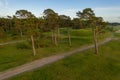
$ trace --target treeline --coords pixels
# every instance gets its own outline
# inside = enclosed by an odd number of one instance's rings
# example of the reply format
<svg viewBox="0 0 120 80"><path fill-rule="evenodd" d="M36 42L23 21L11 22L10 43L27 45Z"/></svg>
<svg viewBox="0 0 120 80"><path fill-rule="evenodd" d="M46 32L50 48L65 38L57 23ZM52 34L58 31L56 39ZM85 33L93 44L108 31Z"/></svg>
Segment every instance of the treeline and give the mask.
<svg viewBox="0 0 120 80"><path fill-rule="evenodd" d="M113 26L119 26L120 24L120 23L116 22L112 23L108 23L108 25Z"/></svg>
<svg viewBox="0 0 120 80"><path fill-rule="evenodd" d="M58 27L60 28L69 27L73 28L74 29L78 29L89 28L91 23L89 22L91 21L87 20L80 19L81 15L79 12L75 14L79 17L77 18L73 18L72 20L69 16L65 15L60 15L52 10L53 9L46 9L46 11L45 9L43 13L44 15L42 17L38 18L30 12L26 10L20 10L16 11L15 15L11 16L7 16L7 18L0 18L0 31L2 28L2 32L6 32L12 34L12 35L16 35L18 34L22 36L22 35L26 33L25 32L27 29L28 31L30 27L36 29L36 28L41 30L42 31L49 31L53 30ZM100 17L102 21L102 19L100 16L99 19ZM32 28L31 30L33 30Z"/></svg>
<svg viewBox="0 0 120 80"><path fill-rule="evenodd" d="M102 17L96 17L95 14L91 8L87 8L82 11L80 11L76 12L76 16L78 16L78 18L71 19L69 16L65 15L60 15L53 10L51 9L47 9L43 11L43 16L39 18L38 18L31 12L30 12L26 10L20 10L16 11L15 15L11 16L7 16L7 18L0 18L0 37L4 37L7 33L8 34L12 36L19 35L20 37L27 36L31 37L32 44L34 56L36 54L34 44L34 37L41 37L41 33L46 32L51 32L51 39L53 44L58 45L57 40L59 33L59 29L62 28L67 28L68 32L68 38L71 47L71 39L70 32L70 28L76 29L91 28L94 34L94 40L95 42L96 43L96 37L97 33L101 32L104 27L105 27L106 23L107 22L104 22ZM95 46L97 45L95 44Z"/></svg>

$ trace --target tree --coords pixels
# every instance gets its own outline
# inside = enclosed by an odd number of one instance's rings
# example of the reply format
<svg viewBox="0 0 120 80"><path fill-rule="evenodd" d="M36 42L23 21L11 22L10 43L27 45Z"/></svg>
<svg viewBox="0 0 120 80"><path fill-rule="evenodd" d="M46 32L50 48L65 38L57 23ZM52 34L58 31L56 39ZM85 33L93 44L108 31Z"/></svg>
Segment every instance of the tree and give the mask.
<svg viewBox="0 0 120 80"><path fill-rule="evenodd" d="M16 16L15 14L16 18L19 18L16 20L20 20L18 21L19 23L18 24L20 25L20 29L25 29L23 30L27 31L28 36L32 37L31 38L32 48L34 57L36 54L35 45L34 41L35 43L34 38L34 36L36 32L36 27L35 29L36 26L35 21L36 17L30 12L26 10L19 10L17 11L16 12ZM21 23L21 21L22 21L22 22Z"/></svg>
<svg viewBox="0 0 120 80"><path fill-rule="evenodd" d="M3 28L0 26L0 37L1 39L6 38L6 34Z"/></svg>
<svg viewBox="0 0 120 80"><path fill-rule="evenodd" d="M14 22L15 30L17 30L17 31L20 35L22 38L23 34L24 27L23 23L23 20L16 18L14 18L14 20L15 24Z"/></svg>
<svg viewBox="0 0 120 80"><path fill-rule="evenodd" d="M78 11L77 13L76 13L78 17L80 17L81 20L88 21L92 29L93 35L94 44L95 48L95 54L98 54L98 50L97 39L98 27L99 29L102 24L100 23L103 23L103 19L100 17L96 17L94 12L91 8L87 8L83 10L83 12Z"/></svg>
<svg viewBox="0 0 120 80"><path fill-rule="evenodd" d="M0 18L0 39L2 39L6 38L6 32L7 34L6 29L6 24L5 26L6 22L5 20L7 19L3 18Z"/></svg>
<svg viewBox="0 0 120 80"><path fill-rule="evenodd" d="M58 45L57 36L57 32L56 31L59 27L58 23L59 24L58 20L59 20L58 14L56 13L51 9L48 9L44 10L43 14L44 12L44 18L46 23L44 24L46 24L46 28L49 28L51 30L52 36L51 34L52 40L52 42L57 46Z"/></svg>
<svg viewBox="0 0 120 80"><path fill-rule="evenodd" d="M69 46L72 46L71 41L70 29L72 26L71 27L72 23L71 18L69 16L63 15L58 16L60 17L60 26L63 27L67 27L67 31L68 37Z"/></svg>
<svg viewBox="0 0 120 80"><path fill-rule="evenodd" d="M29 18L34 18L35 16L30 12L26 10L20 10L16 11L15 15L14 19L15 17L15 23L16 29L18 29L20 31L21 37L23 36L24 26L25 28L24 23L24 19Z"/></svg>
<svg viewBox="0 0 120 80"><path fill-rule="evenodd" d="M31 18L35 18L35 16L30 12L26 10L18 10L17 12L16 10L15 16L18 18L22 19Z"/></svg>
<svg viewBox="0 0 120 80"><path fill-rule="evenodd" d="M72 20L73 24L73 29L80 29L81 27L81 23L79 18L75 18Z"/></svg>
<svg viewBox="0 0 120 80"><path fill-rule="evenodd" d="M35 44L34 38L36 31L36 24L34 22L34 18L28 18L27 20L26 18L26 23L25 23L27 35L31 38L32 48L34 57L36 55Z"/></svg>
<svg viewBox="0 0 120 80"><path fill-rule="evenodd" d="M5 32L8 33L10 32L11 28L11 19L5 18L0 18L0 26L2 26Z"/></svg>

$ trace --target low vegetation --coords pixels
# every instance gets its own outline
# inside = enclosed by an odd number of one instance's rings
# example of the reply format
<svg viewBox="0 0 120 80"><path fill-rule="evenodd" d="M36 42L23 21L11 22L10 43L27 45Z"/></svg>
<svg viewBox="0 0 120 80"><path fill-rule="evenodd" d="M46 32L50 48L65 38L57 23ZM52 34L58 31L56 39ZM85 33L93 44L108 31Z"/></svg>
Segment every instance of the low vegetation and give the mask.
<svg viewBox="0 0 120 80"><path fill-rule="evenodd" d="M46 66L42 68L38 69L29 72L23 73L25 74L17 75L17 76L10 79L8 80L120 80L120 57L119 51L120 47L120 41L119 41L114 40L100 47L100 56L94 55L93 53L93 49L88 50L69 57L67 58L54 63Z"/></svg>
<svg viewBox="0 0 120 80"><path fill-rule="evenodd" d="M65 33L65 30L61 31L61 38L62 36L61 40L59 41L60 45L58 46L51 45L49 46L44 46L43 48L43 46L39 48L36 48L37 53L36 56L33 56L31 53L32 49L31 51L31 46L29 45L29 41L22 42L20 43L12 44L1 46L0 47L0 62L1 60L0 65L0 71L1 71L14 67L24 64L28 62L30 62L34 60L49 56L57 54L61 54L61 53L69 51L74 49L79 48L82 46L89 45L93 43L92 38L91 30L89 29L82 29L78 30L71 30L71 38L72 46L70 47L68 42L66 41L68 40L66 35L62 34L63 33ZM107 37L111 36L111 34L110 34L106 32L105 34L104 32L104 36L102 35L100 35L99 39L103 39L102 40ZM48 44L52 44L46 41L47 39L41 41L43 45ZM80 35L79 35L76 33L80 33ZM62 37L63 35L65 37ZM47 35L49 35L48 33ZM45 41L45 44L44 43Z"/></svg>

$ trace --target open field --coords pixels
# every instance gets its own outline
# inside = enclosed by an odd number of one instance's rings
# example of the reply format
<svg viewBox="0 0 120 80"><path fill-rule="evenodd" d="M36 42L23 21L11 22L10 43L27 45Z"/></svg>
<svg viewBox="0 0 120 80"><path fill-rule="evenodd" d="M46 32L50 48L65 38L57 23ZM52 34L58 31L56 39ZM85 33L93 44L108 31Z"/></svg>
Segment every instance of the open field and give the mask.
<svg viewBox="0 0 120 80"><path fill-rule="evenodd" d="M93 49L91 49L87 51L82 52L82 54L79 54L73 55L67 58L54 63L46 66L42 68L34 70L30 72L27 72L23 74L22 74L7 80L120 80L120 57L119 59L120 55L119 51L120 47L120 41L116 40L114 40L102 46L101 45L99 51L100 55L96 55L94 54Z"/></svg>
<svg viewBox="0 0 120 80"><path fill-rule="evenodd" d="M29 2L26 0L0 0L0 6L1 10L0 15L0 80L58 80L120 80L120 13L119 15L120 9L120 0L107 0L109 1L101 0L88 1L86 0L73 0L69 1L65 0L56 0L52 1L46 0L36 0L38 1L29 0Z"/></svg>

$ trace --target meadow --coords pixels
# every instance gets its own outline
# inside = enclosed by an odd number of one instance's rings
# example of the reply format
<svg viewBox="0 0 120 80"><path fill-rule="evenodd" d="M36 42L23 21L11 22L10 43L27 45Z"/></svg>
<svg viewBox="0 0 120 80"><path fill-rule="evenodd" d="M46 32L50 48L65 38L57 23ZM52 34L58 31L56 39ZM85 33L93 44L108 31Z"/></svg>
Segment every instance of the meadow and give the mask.
<svg viewBox="0 0 120 80"><path fill-rule="evenodd" d="M80 47L89 45L93 43L92 37L92 33L90 29L82 29L78 30L71 30L71 36L72 46L70 47L68 43L67 35L65 30L61 30L61 39L59 41L59 45L57 46L47 46L39 48L36 49L37 53L35 56L33 56L31 48L28 47L24 49L18 49L19 46L17 45L25 44L29 45L28 44L29 41L27 41L20 43L12 44L1 46L0 47L0 71L3 71L17 66L30 62L34 60L40 59L44 57L47 57L52 55L61 54L64 52L70 51ZM106 33L108 32L104 33L104 35L99 35L99 39L101 39L101 40L111 35L109 34L111 33ZM45 44L48 40L50 43L50 40L46 39L47 40L43 40L42 45L45 41ZM46 34L49 35L49 34L50 33Z"/></svg>
<svg viewBox="0 0 120 80"><path fill-rule="evenodd" d="M86 51L70 56L64 59L59 61L52 64L47 65L41 68L36 69L32 71L21 74L7 80L120 80L120 52L119 54L120 46L120 41L118 40L112 40L112 41L105 44L99 47L99 55L95 55L93 49L90 49Z"/></svg>

